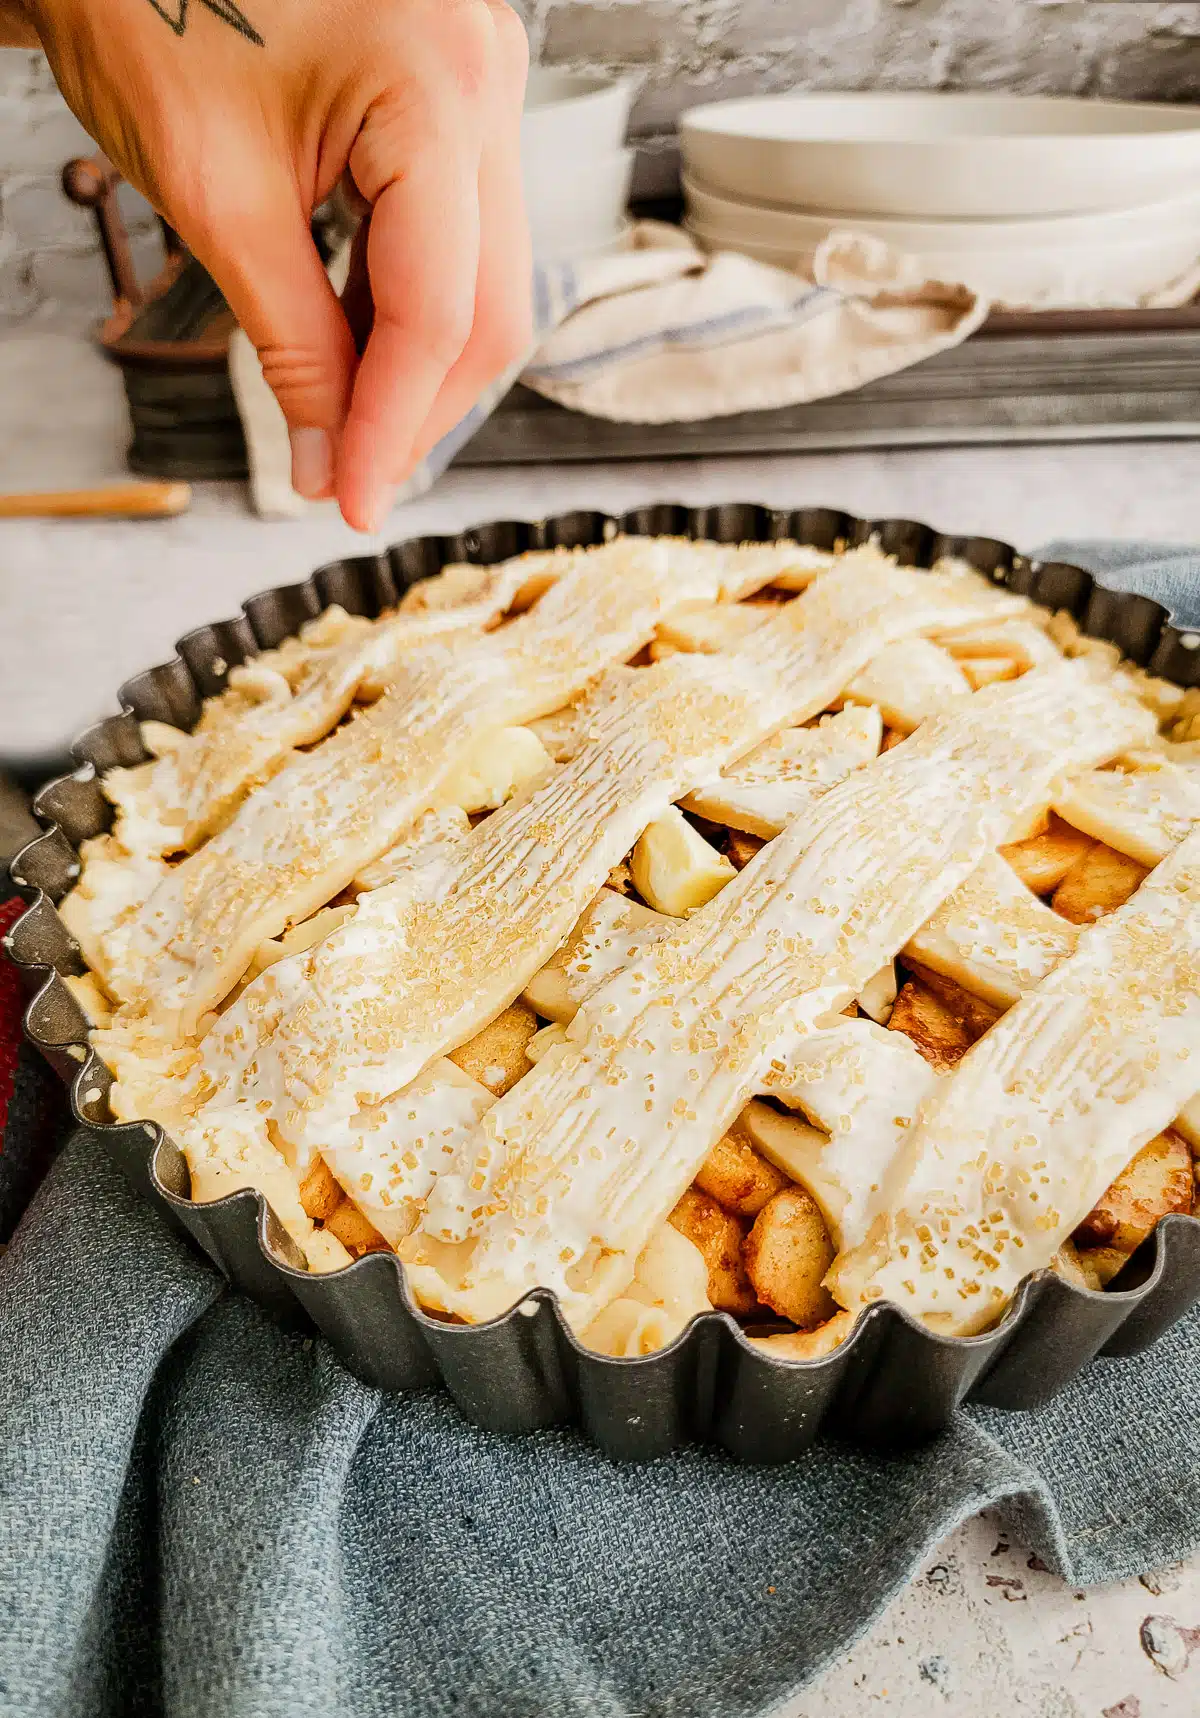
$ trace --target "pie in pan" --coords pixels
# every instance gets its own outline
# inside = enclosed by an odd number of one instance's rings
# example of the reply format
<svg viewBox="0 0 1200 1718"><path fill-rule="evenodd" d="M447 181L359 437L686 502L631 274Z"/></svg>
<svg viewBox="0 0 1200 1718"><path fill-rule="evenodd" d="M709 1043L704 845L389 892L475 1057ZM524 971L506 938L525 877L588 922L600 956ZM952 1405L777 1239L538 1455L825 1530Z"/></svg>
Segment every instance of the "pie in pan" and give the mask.
<svg viewBox="0 0 1200 1718"><path fill-rule="evenodd" d="M1200 1126L1200 696L1151 677L1075 626L952 559L920 572L880 551L620 536L600 546L443 569L374 621L331 607L287 641L232 670L192 731L143 722L148 762L104 775L115 823L81 847L79 878L58 909L91 970L68 980L113 1079L111 1114L159 1122L186 1157L193 1201L259 1190L311 1273L336 1273L370 1250L396 1253L417 1303L440 1321L479 1324L548 1289L583 1347L617 1358L653 1354L710 1308L732 1313L749 1341L780 1360L817 1360L844 1341L865 1309L886 1300L941 1337L990 1330L1027 1276L1048 1267L1082 1288L1104 1289L1164 1216L1193 1211Z"/></svg>

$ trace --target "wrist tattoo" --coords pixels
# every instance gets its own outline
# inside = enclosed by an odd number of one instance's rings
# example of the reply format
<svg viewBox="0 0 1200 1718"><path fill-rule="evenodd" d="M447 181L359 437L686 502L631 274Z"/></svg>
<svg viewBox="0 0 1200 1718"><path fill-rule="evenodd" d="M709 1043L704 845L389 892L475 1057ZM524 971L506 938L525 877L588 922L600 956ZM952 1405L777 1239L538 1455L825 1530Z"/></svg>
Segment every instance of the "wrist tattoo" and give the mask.
<svg viewBox="0 0 1200 1718"><path fill-rule="evenodd" d="M252 43L260 46L264 45L263 39L233 0L199 0L200 4ZM178 36L184 36L187 26L190 0L166 0L165 4L157 0L147 0L150 5Z"/></svg>

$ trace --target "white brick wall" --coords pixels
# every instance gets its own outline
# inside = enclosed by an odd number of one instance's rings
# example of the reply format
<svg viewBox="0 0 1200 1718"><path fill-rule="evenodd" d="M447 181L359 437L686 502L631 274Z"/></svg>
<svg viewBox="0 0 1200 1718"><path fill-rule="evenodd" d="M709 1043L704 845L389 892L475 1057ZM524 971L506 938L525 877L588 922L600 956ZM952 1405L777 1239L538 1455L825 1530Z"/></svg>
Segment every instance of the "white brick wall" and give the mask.
<svg viewBox="0 0 1200 1718"><path fill-rule="evenodd" d="M74 156L92 154L94 145L60 98L43 57L38 53L0 49L0 330L31 317L48 324L83 327L106 313L112 299L91 215L68 201L61 191L61 167ZM161 267L162 253L154 214L138 195L124 191L121 198L139 267L147 275Z"/></svg>
<svg viewBox="0 0 1200 1718"><path fill-rule="evenodd" d="M637 186L644 195L670 188L676 171L669 136L680 108L718 95L787 88L992 88L1200 101L1200 0L863 0L519 0L538 57L579 69L621 69L643 78L633 127L642 149ZM64 204L57 179L64 160L88 148L85 135L61 103L40 55L0 49L0 327L28 317L80 323L103 312L107 295L88 220ZM149 210L131 206L136 250L144 269L153 268L158 247Z"/></svg>

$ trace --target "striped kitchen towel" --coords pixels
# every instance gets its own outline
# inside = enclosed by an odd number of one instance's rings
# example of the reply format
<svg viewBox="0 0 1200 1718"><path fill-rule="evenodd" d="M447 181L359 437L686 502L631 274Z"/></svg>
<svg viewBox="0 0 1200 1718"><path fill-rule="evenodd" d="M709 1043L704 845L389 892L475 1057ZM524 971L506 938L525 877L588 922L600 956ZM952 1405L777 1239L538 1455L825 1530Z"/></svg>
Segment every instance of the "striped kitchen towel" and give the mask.
<svg viewBox="0 0 1200 1718"><path fill-rule="evenodd" d="M634 225L619 249L574 263L544 264L534 269L534 348L496 382L412 474L399 499L424 493L477 431L516 380L577 413L629 423L685 422L792 405L847 392L961 342L983 322L989 303L964 286L925 280L913 264L874 239L849 233L832 233L816 251L810 276L779 269L730 252L707 256L678 228L648 221ZM254 506L264 516L295 517L309 506L292 489L286 427L248 340L239 331L231 346L230 369L247 442ZM344 250L331 263L331 277L340 288L347 266Z"/></svg>

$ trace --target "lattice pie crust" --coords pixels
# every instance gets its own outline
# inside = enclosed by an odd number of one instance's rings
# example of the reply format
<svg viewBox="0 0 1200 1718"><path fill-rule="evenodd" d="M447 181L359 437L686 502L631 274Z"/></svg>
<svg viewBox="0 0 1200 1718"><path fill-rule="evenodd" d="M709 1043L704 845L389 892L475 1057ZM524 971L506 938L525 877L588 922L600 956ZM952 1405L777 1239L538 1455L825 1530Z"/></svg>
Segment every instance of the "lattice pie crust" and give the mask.
<svg viewBox="0 0 1200 1718"><path fill-rule="evenodd" d="M444 1317L486 1321L538 1286L552 1289L583 1343L618 1356L655 1350L710 1306L730 1311L772 1352L800 1359L827 1352L881 1296L945 1334L972 1334L994 1323L1027 1273L1049 1265L1092 1289L1107 1284L1166 1212L1192 1210L1200 1092L1200 701L1121 663L1115 651L955 562L921 573L868 548L834 555L791 543L737 547L630 537L590 550L529 555L494 568L449 567L375 622L330 609L295 639L233 671L192 734L144 723L150 762L106 777L115 826L84 846L80 881L60 908L93 973L73 983L111 1072L114 1115L159 1120L185 1152L197 1201L259 1188L312 1271L338 1270L367 1249L395 1249L423 1306Z"/></svg>

